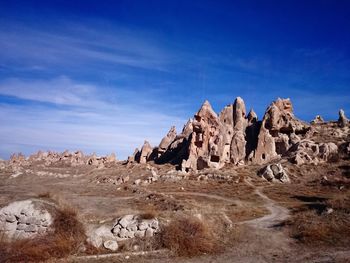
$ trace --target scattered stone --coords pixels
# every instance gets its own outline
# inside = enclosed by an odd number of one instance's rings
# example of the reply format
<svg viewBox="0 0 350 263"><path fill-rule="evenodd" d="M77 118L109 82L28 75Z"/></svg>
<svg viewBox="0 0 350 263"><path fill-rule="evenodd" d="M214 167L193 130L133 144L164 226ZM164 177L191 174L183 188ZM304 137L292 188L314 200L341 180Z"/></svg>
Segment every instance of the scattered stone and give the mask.
<svg viewBox="0 0 350 263"><path fill-rule="evenodd" d="M104 242L103 245L106 249L113 251L117 251L119 247L117 241L113 240L108 240Z"/></svg>

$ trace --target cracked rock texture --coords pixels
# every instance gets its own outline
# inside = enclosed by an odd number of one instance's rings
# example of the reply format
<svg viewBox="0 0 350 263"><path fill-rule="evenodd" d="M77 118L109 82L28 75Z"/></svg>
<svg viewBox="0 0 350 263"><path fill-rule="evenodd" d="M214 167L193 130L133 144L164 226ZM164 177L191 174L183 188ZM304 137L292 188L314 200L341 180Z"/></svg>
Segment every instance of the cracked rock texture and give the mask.
<svg viewBox="0 0 350 263"><path fill-rule="evenodd" d="M0 209L0 233L4 234L6 237L19 239L26 238L30 238L47 233L50 229L53 220L51 214L46 210L41 202L29 200L20 201L14 202Z"/></svg>

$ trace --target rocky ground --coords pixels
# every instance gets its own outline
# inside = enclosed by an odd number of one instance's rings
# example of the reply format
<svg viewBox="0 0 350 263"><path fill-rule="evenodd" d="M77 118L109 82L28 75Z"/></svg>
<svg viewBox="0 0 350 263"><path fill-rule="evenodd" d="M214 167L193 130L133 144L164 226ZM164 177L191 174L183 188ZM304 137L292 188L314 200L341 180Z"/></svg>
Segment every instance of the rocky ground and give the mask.
<svg viewBox="0 0 350 263"><path fill-rule="evenodd" d="M91 240L96 229L106 227L112 231L111 236L119 245L119 249L110 244L100 244L101 248L93 253L82 250L68 259L72 262L115 262L129 260L135 262L270 262L346 262L350 255L349 246L344 244L322 245L321 253L319 244L308 244L290 236L291 226L287 222L298 209L314 209L312 205L323 205L325 200L335 200L342 196L350 196L348 180L350 165L350 161L342 159L318 165L305 165L299 168L289 163L283 165L289 176L291 183L269 182L257 175L261 166L249 166L237 167L229 164L220 170L205 170L192 174L183 174L170 165L114 163L102 168L85 165L71 167L65 165L53 167L38 164L25 166L20 175L13 176L14 172L9 167L1 168L0 207L16 201L27 200L64 203L76 209L78 216ZM146 215L157 218L157 224L165 224L179 215L195 216L205 220L213 231L219 233L225 249L214 255L206 254L193 257L179 257L160 249L143 255L137 246L120 250L122 242L112 234L117 219L126 215ZM158 225L150 230L149 236L157 235ZM102 236L102 243L109 239ZM325 203L324 211L329 208ZM105 255L96 258L96 254ZM138 235L131 235L136 240Z"/></svg>
<svg viewBox="0 0 350 263"><path fill-rule="evenodd" d="M35 262L39 261L60 262L284 262L348 262L350 257L350 148L349 123L344 113L340 111L339 121L325 123L319 115L311 124L301 122L293 116L289 100L278 100L268 108L262 122L256 127L257 117L252 111L245 118L245 108L240 98L232 105L228 106L219 117L210 109L210 104L206 102L195 116L196 120L186 125L179 137L173 127L157 148L153 148L147 143L126 161L117 161L116 156L98 157L94 155L85 155L81 152L39 152L28 157L18 154L14 155L7 161L0 161L0 262ZM249 127L255 127L255 147L250 147ZM228 122L235 126L231 130L224 118L230 112L237 116ZM230 140L230 148L225 147L225 141ZM227 137L233 130L236 135Z"/></svg>

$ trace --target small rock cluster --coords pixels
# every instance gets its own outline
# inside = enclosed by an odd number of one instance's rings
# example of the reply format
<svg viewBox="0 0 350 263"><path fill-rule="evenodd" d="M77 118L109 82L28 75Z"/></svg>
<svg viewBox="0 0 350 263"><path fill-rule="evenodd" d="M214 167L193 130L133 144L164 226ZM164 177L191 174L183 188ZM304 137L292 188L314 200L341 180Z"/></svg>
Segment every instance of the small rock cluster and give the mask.
<svg viewBox="0 0 350 263"><path fill-rule="evenodd" d="M52 218L50 213L45 209L41 206L43 205L36 201L27 200L10 203L8 206L1 208L0 211L0 234L2 233L9 238L31 238L39 234L44 234L48 232L52 223Z"/></svg>
<svg viewBox="0 0 350 263"><path fill-rule="evenodd" d="M228 182L233 181L233 177L229 175L220 174L214 173L211 173L207 174L201 174L197 177L197 181L205 181L211 179L218 180L222 180Z"/></svg>
<svg viewBox="0 0 350 263"><path fill-rule="evenodd" d="M116 220L114 225L112 229L112 233L116 236L121 239L127 239L137 237L141 238L144 237L151 237L159 231L159 223L157 219L142 219L137 215L126 215Z"/></svg>
<svg viewBox="0 0 350 263"><path fill-rule="evenodd" d="M118 250L118 243L129 239L135 238L152 237L156 233L160 231L159 225L159 221L155 218L149 219L143 219L138 215L125 215L115 220L115 222L112 227L105 225L100 226L96 229L88 231L88 242L94 246L98 248L102 246L109 250L114 251Z"/></svg>
<svg viewBox="0 0 350 263"><path fill-rule="evenodd" d="M136 179L134 182L135 185L141 185L143 186L156 182L160 177L157 173L156 169L152 167L147 167L147 169L151 171L151 176L150 176L145 179Z"/></svg>
<svg viewBox="0 0 350 263"><path fill-rule="evenodd" d="M272 164L268 165L259 171L258 174L261 177L267 180L268 181L274 182L278 181L283 183L287 183L290 182L289 176L283 167L280 163L276 163L278 164Z"/></svg>
<svg viewBox="0 0 350 263"><path fill-rule="evenodd" d="M105 176L101 178L96 179L95 182L98 184L103 183L107 183L116 185L120 185L128 182L130 178L129 175L125 175L127 176L123 176L113 177Z"/></svg>

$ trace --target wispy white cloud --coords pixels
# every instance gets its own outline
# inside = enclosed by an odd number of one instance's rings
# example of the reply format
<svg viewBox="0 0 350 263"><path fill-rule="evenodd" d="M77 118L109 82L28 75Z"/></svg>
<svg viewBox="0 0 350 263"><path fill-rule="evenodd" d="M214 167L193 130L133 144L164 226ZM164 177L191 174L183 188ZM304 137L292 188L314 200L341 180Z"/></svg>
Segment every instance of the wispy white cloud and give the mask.
<svg viewBox="0 0 350 263"><path fill-rule="evenodd" d="M65 76L62 76L57 78L49 80L33 80L35 81L22 80L15 78L0 81L0 94L2 95L13 96L20 99L31 100L41 102L45 102L64 105L79 106L90 105L89 99L97 95L96 87L86 84L81 84L75 83Z"/></svg>
<svg viewBox="0 0 350 263"><path fill-rule="evenodd" d="M53 149L57 150L70 149L82 149L89 152L95 151L101 154L105 154L109 152L116 152L121 158L125 158L132 153L133 149L140 146L146 138L154 145L158 144L171 125L176 125L180 130L186 119L177 116L176 111L167 112L158 110L159 100L155 97L148 97L146 105L143 99L144 97L140 93L134 94L134 98L131 103L124 103L116 100L112 104L106 96L102 96L97 93L102 87L77 83L66 77L61 77L56 79L45 81L25 81L13 79L0 82L0 94L19 98L19 102L10 104L6 103L0 103L0 120L1 126L0 133L1 157L7 158L9 154L17 149L28 153L40 149ZM111 91L118 98L118 88ZM32 104L22 103L29 100L37 103Z"/></svg>
<svg viewBox="0 0 350 263"><path fill-rule="evenodd" d="M56 28L49 30L51 31L38 30L21 25L14 24L9 27L4 25L0 26L0 57L3 62L7 62L23 64L28 64L32 67L41 69L45 66L69 66L80 65L88 63L110 63L116 65L156 70L166 70L165 66L168 61L169 53L165 52L152 38L147 36L141 32L128 30L123 28L114 28L110 32L101 26L101 28L89 28L74 24L60 24L56 32L52 33Z"/></svg>

